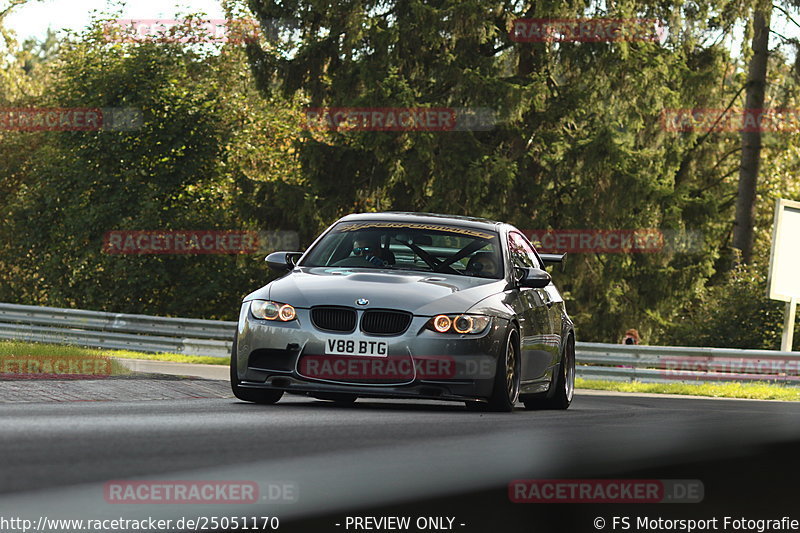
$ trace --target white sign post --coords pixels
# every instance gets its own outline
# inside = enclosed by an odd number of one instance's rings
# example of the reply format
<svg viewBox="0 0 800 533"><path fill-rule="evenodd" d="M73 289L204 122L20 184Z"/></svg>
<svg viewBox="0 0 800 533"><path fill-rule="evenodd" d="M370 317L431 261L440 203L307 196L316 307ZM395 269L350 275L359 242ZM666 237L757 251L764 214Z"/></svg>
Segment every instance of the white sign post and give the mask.
<svg viewBox="0 0 800 533"><path fill-rule="evenodd" d="M786 302L785 320L780 351L791 351L797 302L800 298L800 202L778 199L776 202L768 282L768 298Z"/></svg>

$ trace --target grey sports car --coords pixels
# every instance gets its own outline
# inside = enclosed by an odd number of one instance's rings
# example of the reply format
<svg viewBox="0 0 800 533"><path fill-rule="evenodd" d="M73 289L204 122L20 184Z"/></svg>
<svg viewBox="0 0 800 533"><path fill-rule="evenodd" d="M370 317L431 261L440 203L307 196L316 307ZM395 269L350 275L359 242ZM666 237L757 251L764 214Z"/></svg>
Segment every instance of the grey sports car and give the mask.
<svg viewBox="0 0 800 533"><path fill-rule="evenodd" d="M286 274L243 298L231 360L231 386L237 399L272 405L286 392L306 395L347 405L359 397L457 400L476 410L511 411L519 400L528 408L568 409L573 396L575 369L575 332L563 301L544 265L562 261L563 255L540 255L520 231L509 224L474 218L430 214L393 212L348 215L334 223L304 252L274 252L266 258L269 267Z"/></svg>

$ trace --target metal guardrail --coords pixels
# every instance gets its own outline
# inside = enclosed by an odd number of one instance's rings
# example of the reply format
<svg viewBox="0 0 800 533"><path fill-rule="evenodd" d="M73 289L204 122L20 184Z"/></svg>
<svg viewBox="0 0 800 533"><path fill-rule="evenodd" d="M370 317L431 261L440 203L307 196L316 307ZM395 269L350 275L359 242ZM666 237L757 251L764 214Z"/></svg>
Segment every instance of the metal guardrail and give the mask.
<svg viewBox="0 0 800 533"><path fill-rule="evenodd" d="M74 345L155 353L164 352L222 357L229 356L237 322L149 316L0 303L0 339ZM660 382L769 381L800 386L800 353L759 350L745 350L697 347L648 346L578 342L576 346L577 374L581 378L624 381Z"/></svg>
<svg viewBox="0 0 800 533"><path fill-rule="evenodd" d="M800 386L800 353L763 350L751 350L699 347L652 346L592 343L576 343L577 376L582 378L621 381L635 381L659 383L736 382L772 382Z"/></svg>
<svg viewBox="0 0 800 533"><path fill-rule="evenodd" d="M72 344L91 347L138 351L154 353L171 352L189 355L201 355L221 357L229 357L236 323L232 322L115 313L0 303L0 339L59 344Z"/></svg>

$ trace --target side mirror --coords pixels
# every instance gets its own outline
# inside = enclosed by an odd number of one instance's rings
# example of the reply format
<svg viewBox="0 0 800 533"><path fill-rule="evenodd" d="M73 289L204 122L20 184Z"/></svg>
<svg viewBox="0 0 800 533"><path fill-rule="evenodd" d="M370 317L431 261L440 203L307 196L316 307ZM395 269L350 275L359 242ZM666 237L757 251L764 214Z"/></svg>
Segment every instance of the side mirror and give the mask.
<svg viewBox="0 0 800 533"><path fill-rule="evenodd" d="M293 269L297 260L301 257L302 252L273 252L266 257L265 261L270 269L281 272L289 271Z"/></svg>
<svg viewBox="0 0 800 533"><path fill-rule="evenodd" d="M522 275L519 279L519 284L521 287L536 288L543 288L550 284L551 280L551 276L545 271L541 269L528 267L530 268L519 269L522 271Z"/></svg>

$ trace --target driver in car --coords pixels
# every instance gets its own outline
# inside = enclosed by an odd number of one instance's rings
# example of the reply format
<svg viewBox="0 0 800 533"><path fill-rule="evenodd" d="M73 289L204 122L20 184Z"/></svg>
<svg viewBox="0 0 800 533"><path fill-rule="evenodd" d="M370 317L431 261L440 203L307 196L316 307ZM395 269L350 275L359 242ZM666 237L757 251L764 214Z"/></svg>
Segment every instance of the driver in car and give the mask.
<svg viewBox="0 0 800 533"><path fill-rule="evenodd" d="M381 257L382 251L377 236L358 236L353 243L353 257L360 257L373 264L380 267L386 266L387 262Z"/></svg>
<svg viewBox="0 0 800 533"><path fill-rule="evenodd" d="M489 252L483 252L477 253L469 260L466 271L472 276L492 278L497 277L498 267L493 254Z"/></svg>

